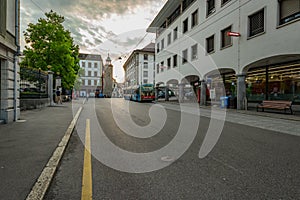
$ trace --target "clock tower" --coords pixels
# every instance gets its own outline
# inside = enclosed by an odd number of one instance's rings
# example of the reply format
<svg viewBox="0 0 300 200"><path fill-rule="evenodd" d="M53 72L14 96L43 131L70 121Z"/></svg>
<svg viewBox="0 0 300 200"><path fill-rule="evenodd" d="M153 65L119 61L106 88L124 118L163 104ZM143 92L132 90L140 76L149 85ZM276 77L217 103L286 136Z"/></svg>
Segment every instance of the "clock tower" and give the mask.
<svg viewBox="0 0 300 200"><path fill-rule="evenodd" d="M112 96L113 84L113 65L111 63L111 59L108 54L104 68L104 87L103 91L105 96L107 97L111 97Z"/></svg>

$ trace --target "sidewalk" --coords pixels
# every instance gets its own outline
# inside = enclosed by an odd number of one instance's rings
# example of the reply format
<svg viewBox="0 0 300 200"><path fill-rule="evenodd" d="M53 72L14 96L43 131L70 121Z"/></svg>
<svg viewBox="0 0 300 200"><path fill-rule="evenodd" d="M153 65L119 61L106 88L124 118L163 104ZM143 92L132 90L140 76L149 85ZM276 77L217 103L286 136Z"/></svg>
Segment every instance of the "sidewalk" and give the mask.
<svg viewBox="0 0 300 200"><path fill-rule="evenodd" d="M293 135L300 136L300 116L299 112L293 115L281 113L276 111L264 112L258 112L254 109L247 110L226 109L222 109L218 107L214 107L213 110L216 112L220 112L220 114L225 114L225 121L228 122L236 123L245 125L264 129L273 131L277 133L283 133ZM203 106L199 107L197 104L193 103L181 103L180 105L191 109L184 109L188 111L186 112L192 113L196 112L194 109L196 105L200 110L200 115L206 117L211 118L211 114L212 108L211 106ZM169 109L180 111L179 102L161 102L156 102L162 105Z"/></svg>
<svg viewBox="0 0 300 200"><path fill-rule="evenodd" d="M49 159L64 135L69 125L73 118L72 109L72 103L64 103L63 105L59 105L52 107L48 107L40 109L24 111L21 114L21 121L8 124L0 125L0 199L13 200L26 198Z"/></svg>

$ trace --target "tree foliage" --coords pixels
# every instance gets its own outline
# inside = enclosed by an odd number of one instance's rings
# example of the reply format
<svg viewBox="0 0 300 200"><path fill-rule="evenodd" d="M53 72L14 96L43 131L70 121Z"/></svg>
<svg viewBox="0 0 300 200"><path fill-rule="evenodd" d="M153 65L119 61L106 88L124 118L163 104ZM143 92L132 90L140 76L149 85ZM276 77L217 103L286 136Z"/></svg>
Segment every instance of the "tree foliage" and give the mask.
<svg viewBox="0 0 300 200"><path fill-rule="evenodd" d="M79 61L78 57L79 53L79 46L75 45L72 37L70 31L64 29L64 27L62 24L64 21L64 17L55 12L51 11L49 13L45 13L46 18L40 18L36 24L29 23L28 27L24 33L26 44L24 52L23 52L25 57L22 63L21 62L21 67L30 67L40 69L45 71L48 70L48 66L51 66L51 70L55 74L59 74L62 79L62 86L67 89L69 89L73 87L79 68Z"/></svg>

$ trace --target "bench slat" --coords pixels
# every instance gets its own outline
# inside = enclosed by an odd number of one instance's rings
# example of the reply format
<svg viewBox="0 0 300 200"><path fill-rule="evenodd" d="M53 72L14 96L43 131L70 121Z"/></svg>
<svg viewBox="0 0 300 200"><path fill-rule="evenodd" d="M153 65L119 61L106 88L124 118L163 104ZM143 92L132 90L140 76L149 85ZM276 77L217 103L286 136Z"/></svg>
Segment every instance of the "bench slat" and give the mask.
<svg viewBox="0 0 300 200"><path fill-rule="evenodd" d="M287 110L285 109L290 109L292 115L292 110L291 105L292 107L292 102L290 101L278 101L264 100L262 103L257 105L257 110L258 112L258 108L262 108L262 111L264 111L264 108L276 109Z"/></svg>

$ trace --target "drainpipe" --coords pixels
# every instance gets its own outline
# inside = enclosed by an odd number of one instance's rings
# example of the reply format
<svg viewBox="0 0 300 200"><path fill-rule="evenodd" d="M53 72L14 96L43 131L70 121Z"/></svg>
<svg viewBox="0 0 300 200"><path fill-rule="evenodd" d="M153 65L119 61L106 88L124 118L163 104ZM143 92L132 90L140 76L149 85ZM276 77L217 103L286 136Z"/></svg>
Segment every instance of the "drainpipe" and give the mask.
<svg viewBox="0 0 300 200"><path fill-rule="evenodd" d="M17 95L18 91L17 86L17 73L18 57L20 54L19 36L19 0L15 0L15 44L17 48L17 50L14 56L14 96L13 100L14 110L14 121L16 121L18 120L17 111Z"/></svg>

